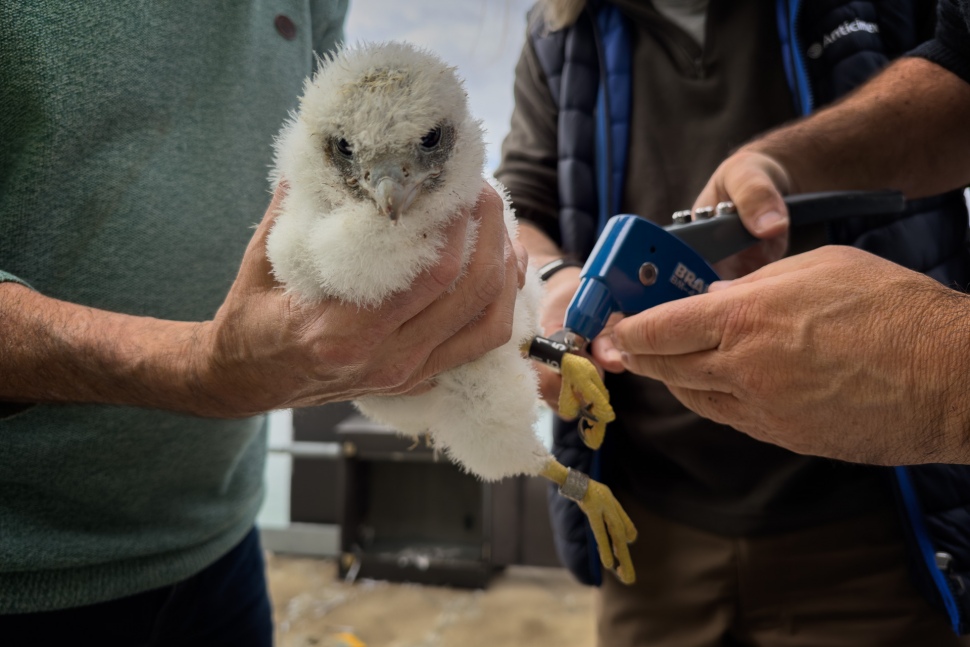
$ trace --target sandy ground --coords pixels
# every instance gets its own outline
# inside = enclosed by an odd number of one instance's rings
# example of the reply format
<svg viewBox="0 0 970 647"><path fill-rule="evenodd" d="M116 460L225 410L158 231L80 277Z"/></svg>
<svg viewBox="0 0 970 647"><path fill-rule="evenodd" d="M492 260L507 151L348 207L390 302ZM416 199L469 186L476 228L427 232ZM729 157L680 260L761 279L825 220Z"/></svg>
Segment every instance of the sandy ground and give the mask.
<svg viewBox="0 0 970 647"><path fill-rule="evenodd" d="M486 590L466 590L364 580L350 585L338 579L335 561L270 555L267 561L277 629L277 647L486 647L527 645L531 647L590 647L594 644L593 591L574 582L563 569L513 567L496 576Z"/></svg>

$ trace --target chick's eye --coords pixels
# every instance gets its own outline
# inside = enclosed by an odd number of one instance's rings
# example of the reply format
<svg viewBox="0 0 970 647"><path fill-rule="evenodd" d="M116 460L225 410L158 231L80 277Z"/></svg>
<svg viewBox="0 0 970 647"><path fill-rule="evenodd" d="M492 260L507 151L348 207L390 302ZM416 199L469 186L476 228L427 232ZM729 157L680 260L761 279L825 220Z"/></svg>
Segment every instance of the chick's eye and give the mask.
<svg viewBox="0 0 970 647"><path fill-rule="evenodd" d="M345 139L341 138L336 143L336 148L340 154L346 157L351 157L353 154L353 152L350 145Z"/></svg>
<svg viewBox="0 0 970 647"><path fill-rule="evenodd" d="M421 139L421 146L426 150L433 150L439 145L441 138L441 127L435 127L424 135Z"/></svg>

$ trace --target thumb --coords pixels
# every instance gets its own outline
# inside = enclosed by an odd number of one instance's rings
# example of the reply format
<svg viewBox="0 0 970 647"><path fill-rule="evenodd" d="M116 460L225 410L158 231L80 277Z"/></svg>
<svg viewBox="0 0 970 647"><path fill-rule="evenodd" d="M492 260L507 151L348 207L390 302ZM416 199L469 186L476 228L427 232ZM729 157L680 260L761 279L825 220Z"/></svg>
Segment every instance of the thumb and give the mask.
<svg viewBox="0 0 970 647"><path fill-rule="evenodd" d="M784 233L788 227L788 213L782 195L790 189L791 182L787 172L779 162L765 154L742 150L726 160L715 172L695 202L694 208L716 205L720 201L730 200L734 203L740 218L748 230L760 239L773 238Z"/></svg>
<svg viewBox="0 0 970 647"><path fill-rule="evenodd" d="M252 287L261 288L273 288L279 286L273 276L272 265L268 258L266 248L267 240L281 208L289 186L282 180L277 187L262 220L256 227L255 232L246 249L237 279Z"/></svg>
<svg viewBox="0 0 970 647"><path fill-rule="evenodd" d="M590 352L597 366L610 373L623 373L626 369L622 361L622 352L614 345L612 334L614 328L624 317L618 314L614 313L609 319L603 330L590 344Z"/></svg>

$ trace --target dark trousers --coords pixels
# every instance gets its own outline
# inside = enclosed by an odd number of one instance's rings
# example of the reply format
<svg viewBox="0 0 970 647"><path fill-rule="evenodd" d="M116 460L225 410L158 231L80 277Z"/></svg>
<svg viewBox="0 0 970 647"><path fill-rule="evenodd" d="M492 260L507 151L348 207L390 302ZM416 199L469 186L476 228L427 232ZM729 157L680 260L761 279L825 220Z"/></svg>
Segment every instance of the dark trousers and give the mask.
<svg viewBox="0 0 970 647"><path fill-rule="evenodd" d="M747 538L726 538L701 531L654 515L621 493L619 499L636 525L640 536L630 549L638 578L634 586L625 586L609 575L604 576L598 603L598 645L608 647L967 647L970 639L956 636L943 613L931 607L910 582L899 522L892 511L876 512L865 517L792 532Z"/></svg>
<svg viewBox="0 0 970 647"><path fill-rule="evenodd" d="M237 546L219 560L196 575L175 584L124 598L88 606L49 612L0 616L0 645L7 647L40 647L70 645L96 645L100 647L221 647L271 647L273 640L272 613L266 585L264 563L257 530L253 529Z"/></svg>

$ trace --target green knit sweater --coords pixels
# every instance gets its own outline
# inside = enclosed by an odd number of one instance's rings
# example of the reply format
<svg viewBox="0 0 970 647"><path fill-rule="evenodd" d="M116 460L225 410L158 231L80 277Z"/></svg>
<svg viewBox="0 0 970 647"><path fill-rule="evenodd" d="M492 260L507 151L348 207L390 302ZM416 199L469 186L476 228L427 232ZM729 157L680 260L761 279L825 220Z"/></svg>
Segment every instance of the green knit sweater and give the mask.
<svg viewBox="0 0 970 647"><path fill-rule="evenodd" d="M212 317L231 285L246 245L269 200L266 177L273 136L296 102L303 80L313 69L312 49L327 51L341 36L347 0L192 2L141 0L90 3L49 0L4 0L0 5L0 280L19 280L46 295L107 310L194 322ZM249 531L260 504L265 453L264 418L225 422L124 406L37 406L0 421L0 613L32 612L84 605L137 593L189 577L222 556Z"/></svg>

